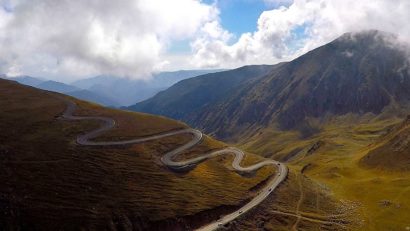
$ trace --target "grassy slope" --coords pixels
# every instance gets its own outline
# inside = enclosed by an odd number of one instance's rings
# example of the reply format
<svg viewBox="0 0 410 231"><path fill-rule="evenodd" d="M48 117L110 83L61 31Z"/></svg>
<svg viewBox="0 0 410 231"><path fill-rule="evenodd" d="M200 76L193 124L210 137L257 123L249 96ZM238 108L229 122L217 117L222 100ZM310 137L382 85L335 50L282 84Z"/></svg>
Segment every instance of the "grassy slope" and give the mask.
<svg viewBox="0 0 410 231"><path fill-rule="evenodd" d="M2 184L0 195L1 213L5 214L0 220L0 228L22 226L26 228L73 229L84 227L91 229L101 229L115 226L124 228L130 225L143 225L152 221L185 216L223 205L236 205L250 196L249 190L270 175L274 170L266 168L249 178L242 177L227 168L225 158L215 159L204 162L188 173L178 174L171 172L159 164L161 154L188 140L188 136L175 136L142 144L125 147L86 147L76 145L74 141L77 134L99 126L97 121L63 121L57 118L65 108L65 104L53 94L27 87L8 81L0 81L0 166L0 180ZM137 113L126 112L104 108L97 105L75 100L81 107L76 113L80 115L101 115L113 117L118 123L118 128L100 138L109 140L143 136L160 132L186 127L186 125L169 119ZM221 143L206 137L204 142L190 151L189 156L225 146ZM247 164L260 158L251 156L246 160Z"/></svg>
<svg viewBox="0 0 410 231"><path fill-rule="evenodd" d="M399 171L393 166L389 166L388 163L401 162L395 156L385 152L383 157L386 162L383 168L371 168L362 164L360 160L375 148L374 142L379 146L386 143L385 138L386 131L390 130L396 124L402 121L398 119L371 120L348 115L331 122L321 127L321 132L311 137L301 138L297 132L291 131L285 132L272 128L255 136L242 146L248 150L267 156L272 156L278 159L286 159L286 156L291 155L289 162L291 169L298 170L302 169L305 175L316 182L329 188L335 198L344 201L349 201L359 205L362 226L356 226L357 230L405 230L410 224L410 171ZM309 153L309 151L320 140L320 147Z"/></svg>
<svg viewBox="0 0 410 231"><path fill-rule="evenodd" d="M348 202L341 202L334 199L330 191L323 186L316 183L310 180L306 177L297 173L295 170L291 169L287 180L278 190L274 197L269 197L266 202L250 213L246 215L242 221L234 223L231 227L235 230L267 230L271 231L286 230L292 230L296 223L296 230L339 230L348 229L358 224L354 217L357 214L355 206ZM297 218L294 216L299 212L303 217L318 220L313 222L302 219L297 223ZM328 222L332 221L335 223L321 223L320 221ZM286 215L280 213L283 212L293 215ZM336 225L341 223L342 226Z"/></svg>
<svg viewBox="0 0 410 231"><path fill-rule="evenodd" d="M369 147L370 151L360 161L361 165L364 167L393 170L400 171L410 171L410 144L409 146L410 138L410 116L405 121L392 128L387 134L383 136L376 142Z"/></svg>

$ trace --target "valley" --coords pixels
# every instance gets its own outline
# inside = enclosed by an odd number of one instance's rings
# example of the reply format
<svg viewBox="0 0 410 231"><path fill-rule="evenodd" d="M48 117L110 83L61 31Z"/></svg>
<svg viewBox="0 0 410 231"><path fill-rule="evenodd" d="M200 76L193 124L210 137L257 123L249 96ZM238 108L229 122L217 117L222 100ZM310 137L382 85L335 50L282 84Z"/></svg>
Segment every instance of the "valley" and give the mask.
<svg viewBox="0 0 410 231"><path fill-rule="evenodd" d="M0 0L0 231L410 231L410 23L410 0L172 0L71 1L59 0Z"/></svg>
<svg viewBox="0 0 410 231"><path fill-rule="evenodd" d="M405 161L409 158L407 154L399 162L395 152L383 152L383 162L379 161L377 165L369 164L367 156L373 154L373 150L387 141L386 137L391 129L403 124L402 119L376 120L363 121L355 126L350 122L343 123L341 118L339 121L326 125L321 132L311 137L302 139L296 132L267 133L263 135L254 137L240 147L246 150L255 152L261 155L286 162L291 171L299 172L301 177L305 177L328 188L333 194L334 198L344 201L354 202L360 212L360 225L358 229L375 230L394 228L401 230L408 226L409 201L407 200L410 181L410 175L408 171L395 167L396 163L408 166ZM260 146L261 142L266 145Z"/></svg>
<svg viewBox="0 0 410 231"><path fill-rule="evenodd" d="M274 173L274 168L263 167L253 177L244 178L224 166L232 162L227 158L216 158L206 161L190 171L184 173L176 174L159 164L162 153L188 142L192 136L183 134L158 139L140 145L112 146L104 148L79 146L75 143L75 137L83 132L100 126L99 122L91 120L74 122L58 119L67 106L55 93L45 92L8 81L1 80L1 94L18 93L18 97L8 98L1 97L2 114L1 119L2 130L1 161L3 172L1 176L4 186L1 191L1 199L5 216L0 221L2 229L15 229L27 227L47 227L51 229L76 229L83 226L92 229L104 229L111 226L120 229L130 227L137 229L161 229L168 226L172 227L197 226L203 223L195 223L195 219L172 219L192 216L202 211L217 209L199 222L209 221L218 213L232 210L242 202L254 197L248 190ZM76 100L70 98L79 106L76 112L83 116L108 116L115 119L116 125L112 132L106 133L99 138L104 140L131 139L177 129L185 129L186 125L168 119L142 114L123 112ZM225 145L205 136L200 144L189 150L184 155L207 152L224 147ZM247 166L262 159L249 153L240 164ZM26 119L27 105L22 102L30 100L30 116ZM21 121L21 127L17 126L13 121ZM46 123L48 129L42 129ZM77 218L82 217L80 224ZM21 142L27 144L21 147Z"/></svg>
<svg viewBox="0 0 410 231"><path fill-rule="evenodd" d="M199 163L211 158L227 154L234 154L234 159L231 165L235 171L241 173L249 173L254 172L265 166L273 165L277 167L278 171L273 180L269 181L266 187L260 191L253 199L238 210L224 216L217 221L200 228L201 231L214 230L229 223L259 204L272 193L287 176L288 169L285 165L273 160L266 160L247 167L240 166L245 154L240 150L231 147L205 154L197 157L182 161L174 161L175 156L195 146L201 141L203 136L200 131L192 129L186 129L167 132L131 140L113 141L103 141L97 142L88 140L95 138L115 127L115 120L107 117L91 117L73 116L76 106L72 101L66 100L67 107L62 117L69 120L95 120L105 122L104 126L88 133L77 137L77 143L81 145L90 146L111 146L135 144L142 143L167 137L182 134L191 134L193 138L189 142L166 153L160 159L165 166L175 171L183 171L192 168Z"/></svg>
<svg viewBox="0 0 410 231"><path fill-rule="evenodd" d="M29 227L47 227L51 229L76 229L80 227L91 229L105 229L112 226L116 229L153 230L167 229L172 230L199 228L204 225L203 230L213 230L222 226L232 229L236 227L255 227L259 226L252 217L268 214L282 222L269 221L265 227L291 227L296 217L301 224L307 223L310 227L350 227L356 210L350 209L340 218L334 219L328 214L347 206L335 200L325 189L317 190L314 182L304 183L303 190L311 192L323 201L319 207L314 207L302 198L293 209L292 202L301 195L290 193L300 190L296 172L292 168L288 175L285 165L255 155L232 148L201 133L188 128L185 124L161 117L106 108L83 101L21 85L11 81L0 80L2 94L17 93L14 98L1 98L2 113L1 120L2 129L1 162L4 173L0 175L5 186L0 193L4 216L0 221L2 229L15 229ZM302 207L315 210L312 215L301 211ZM225 153L235 153L235 158L220 156ZM268 165L279 166L279 172ZM16 125L13 121L21 121L21 127ZM186 170L178 168L189 165ZM30 106L22 102L29 100ZM26 116L29 107L30 117ZM101 128L101 119L105 124ZM77 223L79 216L82 223ZM20 146L23 141L26 145Z"/></svg>
<svg viewBox="0 0 410 231"><path fill-rule="evenodd" d="M403 230L409 227L408 218L410 201L408 201L410 181L409 165L410 157L408 149L409 129L407 116L410 112L409 73L401 69L407 62L406 54L389 44L394 39L393 35L377 31L367 31L356 34L345 34L332 42L316 49L288 63L277 64L266 74L258 78L252 78L230 89L229 93L199 106L195 111L185 111L184 106L196 94L206 97L196 90L190 91L188 80L179 84L185 84L185 91L191 97L182 94L180 100L172 95L178 85L148 100L129 108L144 111L144 107L156 110L151 112L180 119L195 127L202 129L215 137L266 158L271 158L286 163L289 167L293 190L300 191L294 212L286 215L280 210L281 217L296 219L287 229L296 230L300 227L310 227L312 222L300 217L312 208L303 208L304 201L311 200L304 195L312 189L306 189L304 181L310 181L310 187L319 188L330 193L331 197L345 206L349 219L343 219L342 224L347 221L352 225L346 229L365 230ZM158 103L160 98L169 98L176 101ZM272 210L268 209L264 213L274 217ZM343 52L348 51L354 55L347 57ZM321 216L333 216L329 211ZM204 75L201 80L206 83L208 79ZM266 226L273 221L264 222Z"/></svg>

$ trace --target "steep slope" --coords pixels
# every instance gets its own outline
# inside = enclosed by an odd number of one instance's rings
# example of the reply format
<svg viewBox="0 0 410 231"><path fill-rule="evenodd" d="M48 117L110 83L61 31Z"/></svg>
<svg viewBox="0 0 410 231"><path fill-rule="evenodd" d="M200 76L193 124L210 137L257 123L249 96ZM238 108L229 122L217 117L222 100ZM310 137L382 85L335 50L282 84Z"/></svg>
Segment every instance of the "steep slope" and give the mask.
<svg viewBox="0 0 410 231"><path fill-rule="evenodd" d="M123 106L127 106L143 100L153 96L158 92L167 88L179 81L188 78L204 74L217 72L222 70L180 70L182 71L166 72L162 72L155 74L148 80L139 80L116 77L117 76L108 76L104 75L76 81L71 84L80 88L89 90L99 94L108 96L118 102Z"/></svg>
<svg viewBox="0 0 410 231"><path fill-rule="evenodd" d="M217 158L206 161L190 171L183 174L175 174L157 162L163 153L190 140L191 136L181 135L164 138L145 143L125 146L96 147L80 146L75 143L76 135L99 127L100 123L92 120L75 122L62 120L60 116L67 106L60 95L21 85L11 81L0 80L0 128L1 132L0 137L0 179L2 183L0 190L0 230L32 229L37 230L103 230L110 229L123 230L132 229L141 230L188 229L214 219L220 214L235 208L253 195L251 189L264 180L273 173L273 169L263 168L253 176L244 178L224 166L231 162L225 158ZM74 114L85 116L101 116L113 118L117 122L115 129L98 138L98 140L121 140L140 137L186 127L186 125L169 119L143 114L126 112L104 108L100 106L69 98L79 106ZM206 137L202 142L184 155L191 156L224 147L224 144ZM248 155L244 164L258 160L256 156Z"/></svg>
<svg viewBox="0 0 410 231"><path fill-rule="evenodd" d="M377 142L373 144L371 149L361 160L361 164L366 167L376 168L388 170L393 170L406 171L410 170L410 116L408 116L403 122L397 125L390 131L385 135L379 138Z"/></svg>
<svg viewBox="0 0 410 231"><path fill-rule="evenodd" d="M185 121L191 124L199 124L196 122L203 108L207 107L207 105L213 105L229 96L233 90L248 81L259 78L269 72L274 67L267 65L262 65L258 66L247 66L233 70L226 71L204 75L181 81L164 91L159 93L154 97L145 101L138 103L127 108L136 111L141 111L155 114L164 115L177 119Z"/></svg>
<svg viewBox="0 0 410 231"><path fill-rule="evenodd" d="M275 126L283 130L296 129L307 135L316 132L321 126L313 126L306 121L311 118L319 120L351 113L361 115L368 113L379 114L388 106L395 107L407 107L410 100L410 76L407 68L408 62L408 55L394 44L395 36L379 31L367 31L359 33L347 33L334 41L316 49L290 62L282 64L263 77L236 88L229 92L229 96L220 101L211 103L200 110L187 110L191 97L176 98L170 89L162 93L170 101L176 101L169 105L161 105L151 104L147 101L137 105L134 109L160 114L183 120L194 126L216 135L220 138L231 139L243 134L254 134L260 129ZM204 94L201 98L211 98L211 94ZM178 114L189 114L188 119ZM213 80L208 78L203 85Z"/></svg>
<svg viewBox="0 0 410 231"><path fill-rule="evenodd" d="M392 36L376 31L369 31L357 34L346 34L331 43L310 52L293 61L283 65L269 75L251 85L239 90L228 100L217 106L217 110L210 109L204 112L195 125L216 133L220 137L233 136L235 133L228 133L243 124L249 124L244 129L249 129L269 126L276 123L282 129L296 129L303 130L306 126L306 119L311 118L323 119L325 116L369 113L380 114L387 105L396 105L407 106L410 98L410 75L406 68L408 61L405 53L388 44ZM235 115L228 125L220 117L227 118L228 114Z"/></svg>

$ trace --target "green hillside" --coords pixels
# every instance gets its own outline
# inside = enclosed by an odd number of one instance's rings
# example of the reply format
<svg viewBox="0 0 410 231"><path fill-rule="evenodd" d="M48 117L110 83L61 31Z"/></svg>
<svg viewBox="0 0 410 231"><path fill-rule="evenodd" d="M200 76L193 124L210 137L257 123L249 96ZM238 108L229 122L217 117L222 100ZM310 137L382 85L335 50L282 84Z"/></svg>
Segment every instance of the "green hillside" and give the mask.
<svg viewBox="0 0 410 231"><path fill-rule="evenodd" d="M230 163L229 158L219 158L207 161L186 173L174 173L160 164L159 159L162 153L188 141L191 137L184 135L170 137L137 145L113 147L92 147L80 146L75 143L75 136L100 125L96 121L66 121L59 118L67 105L56 94L21 85L11 81L0 80L0 128L1 178L0 199L1 209L0 230L78 230L82 229L95 230L117 229L121 230L129 228L163 230L165 226L176 228L181 227L197 226L241 204L253 195L252 188L272 174L274 169L265 167L252 177L243 177L228 169ZM185 124L161 117L109 109L96 105L70 98L78 104L79 108L75 113L79 115L98 115L113 117L117 123L117 128L98 139L112 140L143 136L186 127ZM204 141L185 155L195 155L226 146L206 136ZM261 158L249 154L245 161L245 165ZM197 219L205 214L207 218Z"/></svg>

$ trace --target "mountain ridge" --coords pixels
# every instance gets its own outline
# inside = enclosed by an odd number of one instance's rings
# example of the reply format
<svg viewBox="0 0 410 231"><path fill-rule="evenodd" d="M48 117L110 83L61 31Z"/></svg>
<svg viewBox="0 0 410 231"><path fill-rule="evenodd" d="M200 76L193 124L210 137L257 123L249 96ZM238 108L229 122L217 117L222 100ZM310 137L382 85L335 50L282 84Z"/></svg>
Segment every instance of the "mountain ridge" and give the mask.
<svg viewBox="0 0 410 231"><path fill-rule="evenodd" d="M184 79L194 77L200 75L222 71L218 69L213 70L184 70L169 72L162 72L153 74L151 78L142 80L117 77L116 76L102 75L86 79L79 80L72 83L72 85L98 93L101 95L105 95L118 102L122 106L127 106L138 102L153 96L160 91L166 89L172 85Z"/></svg>
<svg viewBox="0 0 410 231"><path fill-rule="evenodd" d="M117 77L115 76L102 75L75 81L70 84L50 80L46 80L41 78L28 76L21 76L9 77L6 75L0 75L0 78L13 80L23 84L46 90L62 93L85 100L112 107L116 107L125 106L136 102L154 95L158 92L165 89L174 83L187 78L202 74L223 71L218 69L212 70L184 70L169 72L162 72L155 74L150 80L137 80Z"/></svg>
<svg viewBox="0 0 410 231"><path fill-rule="evenodd" d="M152 98L129 107L126 109L139 111L140 110L149 113L165 115L169 116L172 118L186 120L184 121L195 120L195 117L190 118L192 112L198 112L209 104L217 102L228 96L231 90L255 78L258 78L268 73L274 66L269 65L250 65L231 70L221 72L213 73L187 79L179 82L166 90L160 92Z"/></svg>
<svg viewBox="0 0 410 231"><path fill-rule="evenodd" d="M261 128L266 128L275 124L281 129L287 130L292 129L302 130L311 125L305 119L312 118L320 118L326 115L340 116L350 113L362 115L368 113L378 115L388 106L393 104L408 105L410 101L410 75L407 69L403 69L408 63L407 53L392 45L395 37L387 33L371 30L358 33L346 33L333 41L309 52L289 62L281 64L268 74L233 90L231 95L219 102L210 105L193 116L194 120L186 117L179 118L167 112L167 105L163 108L154 108L159 114L182 120L222 139L229 140L240 134L257 132ZM173 108L181 113L185 112L182 108ZM312 127L307 129L314 133L317 128ZM144 107L138 109L144 112ZM166 95L167 91L162 94ZM168 97L172 97L171 93ZM147 112L151 112L148 108Z"/></svg>

